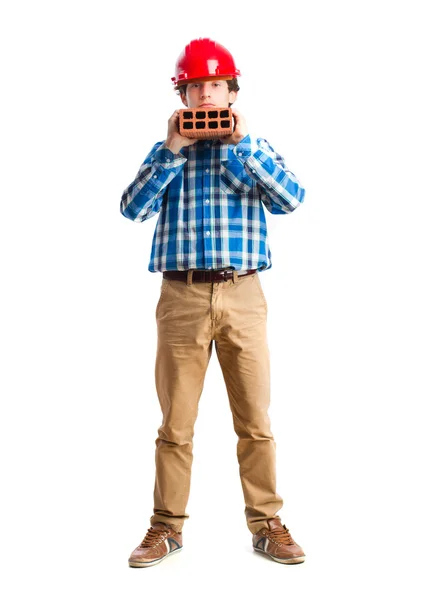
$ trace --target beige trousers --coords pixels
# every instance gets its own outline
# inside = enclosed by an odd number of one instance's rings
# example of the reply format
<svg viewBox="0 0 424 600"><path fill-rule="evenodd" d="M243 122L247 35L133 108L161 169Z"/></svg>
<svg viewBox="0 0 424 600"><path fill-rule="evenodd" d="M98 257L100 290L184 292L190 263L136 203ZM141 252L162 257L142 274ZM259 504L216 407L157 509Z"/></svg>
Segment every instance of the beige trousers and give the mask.
<svg viewBox="0 0 424 600"><path fill-rule="evenodd" d="M178 532L182 530L184 522L189 516L185 511L189 496L191 472L194 427L198 412L198 406L214 340L217 355L223 374L233 417L234 428L238 437L237 452L241 482L245 503L245 514L248 528L253 534L268 525L266 520L274 517L283 505L283 501L276 491L276 445L271 432L268 411L270 400L270 367L267 337L267 305L258 272L231 280L212 283L202 283L163 279L156 314L158 337L155 377L158 396L164 419L158 431L155 456L156 470L154 494L154 513L150 520L152 525L157 522L165 522Z"/></svg>

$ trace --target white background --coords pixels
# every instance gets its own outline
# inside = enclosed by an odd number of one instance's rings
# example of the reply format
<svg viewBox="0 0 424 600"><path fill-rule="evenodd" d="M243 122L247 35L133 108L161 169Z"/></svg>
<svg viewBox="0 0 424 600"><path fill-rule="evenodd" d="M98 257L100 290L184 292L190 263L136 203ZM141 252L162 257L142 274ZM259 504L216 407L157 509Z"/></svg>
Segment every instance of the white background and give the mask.
<svg viewBox="0 0 424 600"><path fill-rule="evenodd" d="M423 495L422 490L422 371L423 321L422 164L423 154L422 33L417 2L199 2L49 1L4 3L1 15L2 84L1 169L1 328L2 582L4 598L181 598L215 597L356 598L393 597L422 598ZM151 569L129 569L126 559L145 534L153 508L154 444L161 418L154 382L156 339L155 312L161 277L147 270L156 217L140 225L127 220L119 212L120 197L155 142L164 139L169 115L182 105L171 84L176 58L190 39L209 36L230 49L241 71L238 107L254 132L267 139L306 188L305 204L289 216L274 216L267 212L273 267L260 276L267 299L272 381L271 422L277 445L278 490L285 503L280 515L308 557L303 565L287 567L251 551L251 535L246 526L230 409L216 354L211 359L195 429L192 485L182 552Z"/></svg>

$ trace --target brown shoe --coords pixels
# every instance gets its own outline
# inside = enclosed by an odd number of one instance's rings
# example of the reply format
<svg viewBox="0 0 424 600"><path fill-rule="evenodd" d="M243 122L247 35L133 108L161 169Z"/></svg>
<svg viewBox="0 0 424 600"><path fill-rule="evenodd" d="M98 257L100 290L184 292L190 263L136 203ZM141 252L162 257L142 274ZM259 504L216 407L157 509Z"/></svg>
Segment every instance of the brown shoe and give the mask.
<svg viewBox="0 0 424 600"><path fill-rule="evenodd" d="M182 533L178 533L165 523L158 522L148 529L146 536L142 542L132 553L129 559L129 566L134 567L147 567L152 566L160 562L170 554L178 552L182 549Z"/></svg>
<svg viewBox="0 0 424 600"><path fill-rule="evenodd" d="M286 564L294 564L303 562L305 559L305 555L301 547L296 544L292 538L286 526L281 524L281 520L278 518L268 519L269 529L264 528L253 535L253 546L255 551L264 553L271 557L275 561Z"/></svg>

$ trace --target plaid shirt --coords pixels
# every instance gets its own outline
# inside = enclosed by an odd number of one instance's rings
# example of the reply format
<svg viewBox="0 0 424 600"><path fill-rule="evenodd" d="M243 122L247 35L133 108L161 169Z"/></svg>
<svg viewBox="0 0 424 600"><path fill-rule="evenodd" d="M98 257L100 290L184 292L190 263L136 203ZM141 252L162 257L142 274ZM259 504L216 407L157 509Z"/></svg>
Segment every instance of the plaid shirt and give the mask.
<svg viewBox="0 0 424 600"><path fill-rule="evenodd" d="M272 266L263 205L272 214L288 214L303 202L305 191L293 173L286 168L284 158L275 152L265 139L259 137L254 144L248 134L238 145L228 145L216 140L200 140L175 154L165 147L165 142L156 143L140 168L135 179L123 192L120 208L122 215L138 223L159 214L152 245L148 271L233 268L237 270L255 269L266 270Z"/></svg>

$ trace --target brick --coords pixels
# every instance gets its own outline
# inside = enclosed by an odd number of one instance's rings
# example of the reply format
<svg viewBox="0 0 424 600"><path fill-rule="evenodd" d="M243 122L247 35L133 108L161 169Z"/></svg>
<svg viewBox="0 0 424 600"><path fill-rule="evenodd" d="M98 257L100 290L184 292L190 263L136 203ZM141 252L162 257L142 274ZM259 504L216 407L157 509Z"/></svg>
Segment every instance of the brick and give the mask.
<svg viewBox="0 0 424 600"><path fill-rule="evenodd" d="M205 107L207 108L185 108L179 110L179 133L183 136L190 138L218 138L233 134L233 120L231 108Z"/></svg>

